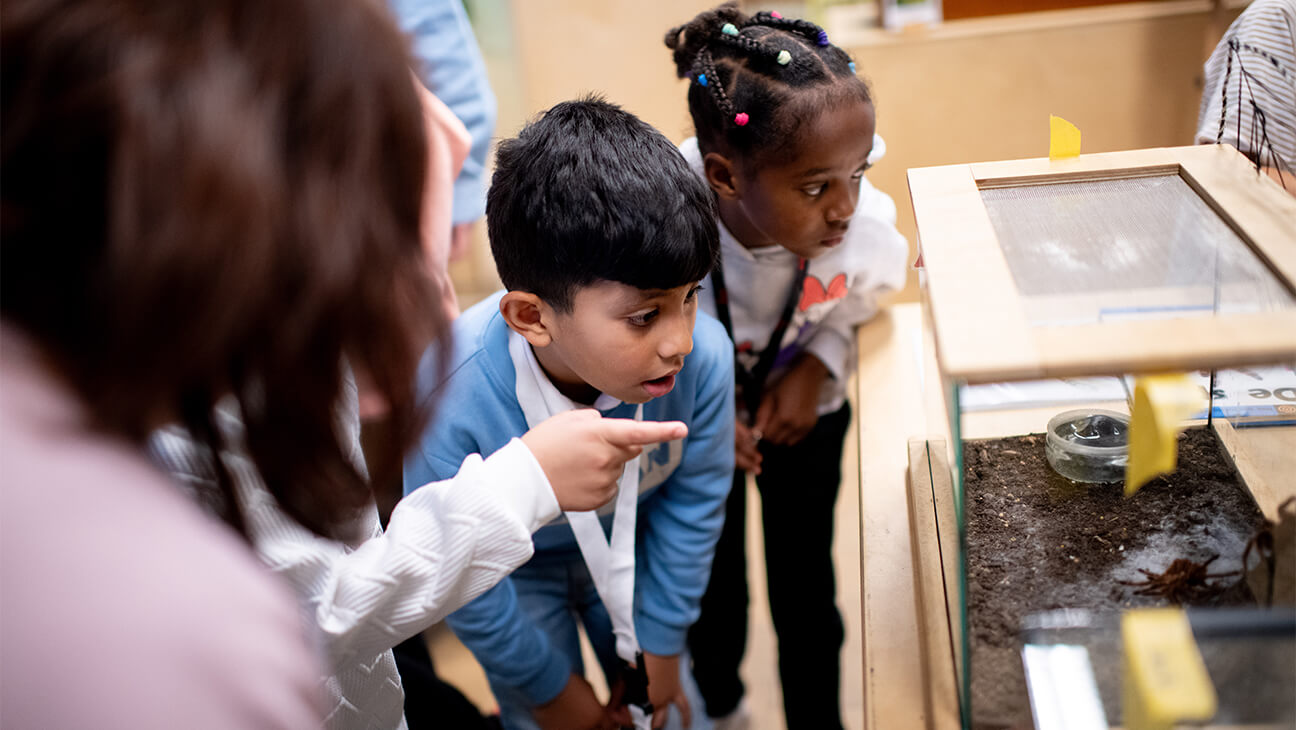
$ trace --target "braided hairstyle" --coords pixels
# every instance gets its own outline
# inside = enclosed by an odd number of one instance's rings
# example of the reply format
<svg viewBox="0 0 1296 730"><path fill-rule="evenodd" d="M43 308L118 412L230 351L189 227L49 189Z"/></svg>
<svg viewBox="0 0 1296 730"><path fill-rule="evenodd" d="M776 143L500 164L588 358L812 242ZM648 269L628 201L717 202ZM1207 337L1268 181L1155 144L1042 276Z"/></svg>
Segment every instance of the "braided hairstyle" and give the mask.
<svg viewBox="0 0 1296 730"><path fill-rule="evenodd" d="M844 51L829 43L825 30L808 21L781 18L777 13L763 12L747 17L732 0L712 10L702 12L689 23L668 30L664 44L672 50L678 77L690 79L688 101L701 152L728 151L741 156L753 169L787 160L795 151L800 125L831 107L853 101L873 102L867 83L856 75L853 63Z"/></svg>

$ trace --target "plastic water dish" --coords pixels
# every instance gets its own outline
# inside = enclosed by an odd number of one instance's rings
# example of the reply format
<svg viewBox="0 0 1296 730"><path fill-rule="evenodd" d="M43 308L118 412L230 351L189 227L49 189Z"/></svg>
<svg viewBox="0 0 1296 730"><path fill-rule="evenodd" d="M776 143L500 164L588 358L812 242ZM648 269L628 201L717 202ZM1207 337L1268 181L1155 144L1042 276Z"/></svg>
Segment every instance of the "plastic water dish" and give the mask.
<svg viewBox="0 0 1296 730"><path fill-rule="evenodd" d="M1091 483L1123 481L1128 455L1128 438L1129 416L1117 412L1097 409L1082 409L1060 413L1049 420L1046 443L1046 457L1050 465L1057 473L1073 481Z"/></svg>

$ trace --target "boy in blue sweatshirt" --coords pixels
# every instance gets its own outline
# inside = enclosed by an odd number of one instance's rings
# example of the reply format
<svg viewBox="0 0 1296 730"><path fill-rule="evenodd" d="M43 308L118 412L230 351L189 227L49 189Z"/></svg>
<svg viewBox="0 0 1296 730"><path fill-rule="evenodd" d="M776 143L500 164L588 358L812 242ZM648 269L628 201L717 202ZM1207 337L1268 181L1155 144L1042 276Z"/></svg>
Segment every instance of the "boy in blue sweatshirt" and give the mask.
<svg viewBox="0 0 1296 730"><path fill-rule="evenodd" d="M491 246L505 289L464 313L454 324L450 355L426 357L420 371L419 397L442 403L439 414L404 467L406 490L453 474L468 453L490 454L550 415L574 408L592 408L606 416L683 421L690 427L685 439L649 447L625 468L618 498L596 512L569 514L534 533L535 557L500 584L451 616L447 621L485 668L506 728L584 728L648 722L655 706L658 727L673 705L686 725L690 715L680 678L680 655L706 586L733 468L733 347L719 322L697 312L699 283L712 268L719 246L712 196L668 139L632 115L596 98L559 104L500 147L486 209ZM582 622L613 692L613 702L603 708L585 680L575 625Z"/></svg>

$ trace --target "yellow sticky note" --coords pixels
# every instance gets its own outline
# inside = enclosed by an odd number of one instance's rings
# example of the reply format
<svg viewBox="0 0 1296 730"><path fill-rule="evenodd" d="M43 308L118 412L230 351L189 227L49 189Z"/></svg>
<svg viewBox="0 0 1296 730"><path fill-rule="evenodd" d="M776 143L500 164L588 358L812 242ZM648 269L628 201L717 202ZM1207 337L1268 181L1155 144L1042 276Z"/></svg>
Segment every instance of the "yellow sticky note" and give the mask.
<svg viewBox="0 0 1296 730"><path fill-rule="evenodd" d="M1147 481L1160 474L1174 471L1177 461L1178 435L1185 419L1203 410L1209 404L1200 386L1184 373L1136 377L1129 430L1129 445L1124 492L1127 497L1133 494Z"/></svg>
<svg viewBox="0 0 1296 730"><path fill-rule="evenodd" d="M1184 611L1179 608L1133 609L1122 616L1121 625L1123 652L1123 725L1128 730L1170 730L1177 722L1209 720L1217 712L1217 697Z"/></svg>
<svg viewBox="0 0 1296 730"><path fill-rule="evenodd" d="M1053 160L1080 156L1081 146L1081 136L1080 131L1077 127L1061 117L1050 115L1050 135L1049 158Z"/></svg>

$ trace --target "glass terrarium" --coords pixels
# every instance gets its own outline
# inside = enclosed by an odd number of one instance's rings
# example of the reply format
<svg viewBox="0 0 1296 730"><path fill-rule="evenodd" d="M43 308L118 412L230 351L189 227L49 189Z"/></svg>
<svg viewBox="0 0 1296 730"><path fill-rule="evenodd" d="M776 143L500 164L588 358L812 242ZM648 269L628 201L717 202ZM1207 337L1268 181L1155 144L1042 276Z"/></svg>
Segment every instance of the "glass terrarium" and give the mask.
<svg viewBox="0 0 1296 730"><path fill-rule="evenodd" d="M1121 634L1122 617L1156 606L1191 605L1192 655L1203 657L1213 705L1168 704L1195 725L1296 724L1296 669L1296 614L1290 541L1296 478L1296 202L1230 146L1202 146L913 169L909 178L925 273L924 299L928 346L943 402L928 406L930 438L910 453L910 500L929 717L967 728L1138 726L1115 687L1136 686L1140 632ZM1127 496L1123 482L1128 440L1151 432L1147 412L1166 428L1178 466ZM1197 402L1172 416L1148 378L1171 375ZM1270 650L1255 653L1247 671L1269 671L1279 682L1240 681L1239 647L1258 641ZM1061 692L1072 704L1050 704L1047 678L1060 676L1067 687L1101 686L1101 692Z"/></svg>

